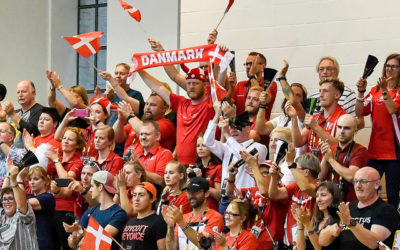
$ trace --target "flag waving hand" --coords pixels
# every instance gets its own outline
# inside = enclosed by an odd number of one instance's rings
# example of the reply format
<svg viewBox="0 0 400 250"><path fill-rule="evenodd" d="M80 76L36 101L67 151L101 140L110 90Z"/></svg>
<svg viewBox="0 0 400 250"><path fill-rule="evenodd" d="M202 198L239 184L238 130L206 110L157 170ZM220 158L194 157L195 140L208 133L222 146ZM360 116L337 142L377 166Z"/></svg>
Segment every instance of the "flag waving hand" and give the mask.
<svg viewBox="0 0 400 250"><path fill-rule="evenodd" d="M229 0L228 6L227 7L224 13L225 14L229 11L234 2L234 0Z"/></svg>
<svg viewBox="0 0 400 250"><path fill-rule="evenodd" d="M92 216L90 216L88 224L82 244L80 249L83 250L110 250L111 248L112 240L112 236L106 231L103 228Z"/></svg>
<svg viewBox="0 0 400 250"><path fill-rule="evenodd" d="M100 43L100 37L105 33L103 32L97 31L99 32L91 32L73 36L71 37L64 37L64 38L79 54L85 58L97 53L101 48Z"/></svg>
<svg viewBox="0 0 400 250"><path fill-rule="evenodd" d="M128 12L128 14L138 22L142 21L141 20L141 14L139 10L126 3L125 1L121 0L119 0L120 5Z"/></svg>

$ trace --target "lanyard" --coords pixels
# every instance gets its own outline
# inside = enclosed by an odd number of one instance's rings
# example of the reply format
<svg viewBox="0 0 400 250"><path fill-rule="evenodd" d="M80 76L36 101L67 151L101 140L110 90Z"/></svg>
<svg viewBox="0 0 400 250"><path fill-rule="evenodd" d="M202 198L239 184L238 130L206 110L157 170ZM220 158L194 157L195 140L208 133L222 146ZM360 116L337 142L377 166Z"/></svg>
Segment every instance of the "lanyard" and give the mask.
<svg viewBox="0 0 400 250"><path fill-rule="evenodd" d="M237 249L235 248L234 247L234 246L238 238L242 232L242 229L237 236L235 238L229 249L234 250L232 249Z"/></svg>
<svg viewBox="0 0 400 250"><path fill-rule="evenodd" d="M228 164L228 166L231 164L234 154L235 153L231 153L230 158ZM255 143L253 142L252 142L247 146L244 148L247 149L252 145Z"/></svg>
<svg viewBox="0 0 400 250"><path fill-rule="evenodd" d="M342 164L343 166L347 166L349 163L351 154L354 147L355 143L353 140L349 147L349 149L344 158ZM337 161L338 161L339 155L339 148L337 148L334 159ZM332 181L334 181L334 172L335 172L333 168L332 169ZM339 176L339 182L342 181L342 176Z"/></svg>
<svg viewBox="0 0 400 250"><path fill-rule="evenodd" d="M196 228L196 232L198 232L200 225L201 224L205 222L205 216L208 211L208 208L206 208L201 217L198 223ZM189 248L189 240L186 236L187 240L186 238L186 250L190 249ZM192 212L192 214L190 218L189 219L188 223L190 226L191 220L192 220L194 216L194 212ZM192 249L194 249L197 247L194 244L193 245ZM204 217L204 221L203 220Z"/></svg>

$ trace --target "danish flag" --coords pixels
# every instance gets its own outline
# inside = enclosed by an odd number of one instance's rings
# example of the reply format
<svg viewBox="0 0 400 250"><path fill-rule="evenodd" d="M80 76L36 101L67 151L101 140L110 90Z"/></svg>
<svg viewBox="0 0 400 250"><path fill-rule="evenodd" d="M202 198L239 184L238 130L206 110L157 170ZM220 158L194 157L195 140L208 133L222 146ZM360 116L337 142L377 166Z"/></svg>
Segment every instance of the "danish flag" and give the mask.
<svg viewBox="0 0 400 250"><path fill-rule="evenodd" d="M209 65L208 73L211 89L211 95L213 103L220 101L225 98L225 97L227 93L226 89L223 87L215 80L214 73L212 66L211 59Z"/></svg>
<svg viewBox="0 0 400 250"><path fill-rule="evenodd" d="M97 31L99 32L91 32L73 36L71 37L64 37L64 38L81 56L85 57L85 58L97 53L101 48L100 41L100 37L105 33L103 32Z"/></svg>
<svg viewBox="0 0 400 250"><path fill-rule="evenodd" d="M210 58L211 63L214 63L215 65L219 65L220 69L220 72L226 71L225 70L234 57L234 55L228 51L222 51L220 48L220 46L217 46L214 51L210 51L208 54Z"/></svg>
<svg viewBox="0 0 400 250"><path fill-rule="evenodd" d="M92 216L90 216L88 225L85 234L80 250L110 250L111 248L112 240L112 236L107 232L99 224Z"/></svg>
<svg viewBox="0 0 400 250"><path fill-rule="evenodd" d="M120 5L128 12L128 14L138 22L142 21L141 20L141 14L139 10L126 3L125 1L121 0L119 0Z"/></svg>

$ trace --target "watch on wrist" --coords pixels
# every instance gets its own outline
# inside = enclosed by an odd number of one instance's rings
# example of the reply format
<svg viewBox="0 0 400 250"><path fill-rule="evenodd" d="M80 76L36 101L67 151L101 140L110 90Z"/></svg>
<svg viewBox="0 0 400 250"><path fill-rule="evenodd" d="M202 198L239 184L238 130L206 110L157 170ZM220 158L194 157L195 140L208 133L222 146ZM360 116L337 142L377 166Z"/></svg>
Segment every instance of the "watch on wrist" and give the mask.
<svg viewBox="0 0 400 250"><path fill-rule="evenodd" d="M257 80L256 76L254 75L249 77L249 81L251 81L253 79Z"/></svg>
<svg viewBox="0 0 400 250"><path fill-rule="evenodd" d="M137 116L133 113L129 114L129 115L127 119L128 122L131 118L133 118Z"/></svg>
<svg viewBox="0 0 400 250"><path fill-rule="evenodd" d="M352 219L351 217L350 222L347 226L349 227L353 227L356 226L357 222L357 220L353 218Z"/></svg>
<svg viewBox="0 0 400 250"><path fill-rule="evenodd" d="M297 168L297 164L298 163L294 162L292 164L287 167L290 169L292 169Z"/></svg>
<svg viewBox="0 0 400 250"><path fill-rule="evenodd" d="M4 145L4 141L0 141L0 147L3 143Z"/></svg>
<svg viewBox="0 0 400 250"><path fill-rule="evenodd" d="M53 160L54 165L55 164L60 162L59 159L54 159L56 160Z"/></svg>
<svg viewBox="0 0 400 250"><path fill-rule="evenodd" d="M287 81L286 77L284 76L282 76L275 79L278 81L284 80Z"/></svg>

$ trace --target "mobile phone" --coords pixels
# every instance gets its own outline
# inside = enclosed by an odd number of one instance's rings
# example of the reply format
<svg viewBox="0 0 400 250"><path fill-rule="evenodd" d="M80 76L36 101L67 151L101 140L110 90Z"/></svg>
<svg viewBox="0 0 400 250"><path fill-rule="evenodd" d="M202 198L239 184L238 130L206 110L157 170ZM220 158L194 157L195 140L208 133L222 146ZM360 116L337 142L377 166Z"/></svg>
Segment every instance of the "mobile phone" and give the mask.
<svg viewBox="0 0 400 250"><path fill-rule="evenodd" d="M87 117L89 116L88 111L87 109L75 109L74 114L74 116L79 117Z"/></svg>
<svg viewBox="0 0 400 250"><path fill-rule="evenodd" d="M68 187L69 183L70 185L71 180L67 178L56 178L55 181L57 185L57 187Z"/></svg>
<svg viewBox="0 0 400 250"><path fill-rule="evenodd" d="M234 56L229 65L231 72L236 72L235 67L235 58ZM235 57L235 51L230 51L230 53L232 53Z"/></svg>
<svg viewBox="0 0 400 250"><path fill-rule="evenodd" d="M235 165L233 166L237 168L238 168L244 165L245 163L246 162L242 159L238 161L237 161ZM255 148L253 148L249 153L253 156L255 156L258 152L259 151Z"/></svg>

